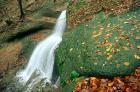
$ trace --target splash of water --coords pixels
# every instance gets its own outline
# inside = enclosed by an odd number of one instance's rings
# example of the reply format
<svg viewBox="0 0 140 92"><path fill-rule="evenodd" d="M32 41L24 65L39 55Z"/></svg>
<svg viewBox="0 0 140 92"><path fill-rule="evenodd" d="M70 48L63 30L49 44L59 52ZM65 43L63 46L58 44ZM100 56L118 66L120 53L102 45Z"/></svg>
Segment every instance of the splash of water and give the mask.
<svg viewBox="0 0 140 92"><path fill-rule="evenodd" d="M33 85L39 82L44 78L47 79L44 81L50 82L52 78L53 69L54 63L54 52L56 48L57 48L59 44L62 40L62 36L66 26L66 10L62 11L62 12L57 20L54 30L54 32L48 37L37 45L37 46L33 52L30 58L29 62L27 66L24 70L17 73L16 77L20 79L19 81L23 84L25 84L30 80L32 80L30 84L31 85ZM37 76L34 78L31 77L35 74Z"/></svg>

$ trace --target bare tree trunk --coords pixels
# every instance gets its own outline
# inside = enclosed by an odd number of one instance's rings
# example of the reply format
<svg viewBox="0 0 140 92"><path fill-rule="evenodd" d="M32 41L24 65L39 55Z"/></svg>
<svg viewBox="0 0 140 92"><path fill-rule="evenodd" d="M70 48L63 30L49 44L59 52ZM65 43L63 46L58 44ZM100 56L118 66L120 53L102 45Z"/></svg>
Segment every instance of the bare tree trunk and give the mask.
<svg viewBox="0 0 140 92"><path fill-rule="evenodd" d="M20 14L20 20L23 21L25 16L23 9L22 2L22 0L17 0L18 4L19 4Z"/></svg>

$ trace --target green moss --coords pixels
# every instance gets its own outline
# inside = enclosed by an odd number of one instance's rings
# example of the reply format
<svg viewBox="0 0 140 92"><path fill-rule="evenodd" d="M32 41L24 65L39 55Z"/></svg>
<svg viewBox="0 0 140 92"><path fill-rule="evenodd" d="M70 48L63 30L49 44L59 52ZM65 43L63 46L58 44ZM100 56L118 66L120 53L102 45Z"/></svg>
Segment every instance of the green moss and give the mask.
<svg viewBox="0 0 140 92"><path fill-rule="evenodd" d="M21 51L21 52L27 59L28 61L34 49L37 44L37 42L33 41L31 40L33 39L27 38L26 38L22 40L23 47Z"/></svg>

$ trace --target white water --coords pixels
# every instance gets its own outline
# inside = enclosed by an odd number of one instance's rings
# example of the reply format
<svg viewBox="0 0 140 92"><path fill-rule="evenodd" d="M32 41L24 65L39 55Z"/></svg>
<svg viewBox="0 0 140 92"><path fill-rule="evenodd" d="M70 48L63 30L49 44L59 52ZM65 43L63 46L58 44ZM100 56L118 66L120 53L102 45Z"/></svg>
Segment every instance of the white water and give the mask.
<svg viewBox="0 0 140 92"><path fill-rule="evenodd" d="M31 56L28 64L26 68L23 70L17 73L16 79L17 78L18 78L20 82L24 85L29 81L31 81L30 85L28 86L33 86L35 84L39 82L43 79L45 78L46 79L45 82L48 81L46 82L51 82L53 72L54 60L55 53L54 53L56 48L57 48L59 44L62 40L62 36L66 26L66 10L62 11L62 12L57 20L54 30L54 32L48 37L37 45L37 46L33 52ZM34 78L31 77L35 74L37 76Z"/></svg>

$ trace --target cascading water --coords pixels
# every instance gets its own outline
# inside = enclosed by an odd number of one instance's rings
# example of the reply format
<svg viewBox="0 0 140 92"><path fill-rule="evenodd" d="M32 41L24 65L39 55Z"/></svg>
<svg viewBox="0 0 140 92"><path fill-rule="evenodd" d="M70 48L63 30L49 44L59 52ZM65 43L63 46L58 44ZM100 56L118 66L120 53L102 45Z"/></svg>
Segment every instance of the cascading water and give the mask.
<svg viewBox="0 0 140 92"><path fill-rule="evenodd" d="M57 20L54 30L54 32L48 37L37 45L37 46L33 52L31 56L28 64L26 68L22 71L18 72L16 76L23 85L25 85L30 79L31 81L30 85L32 85L32 86L37 83L41 81L41 80L45 78L46 79L45 82L50 82L52 78L53 69L54 63L54 52L56 48L57 48L59 44L62 40L62 36L66 26L66 10L62 11L62 12ZM32 77L35 73L37 75L36 77L32 79Z"/></svg>

